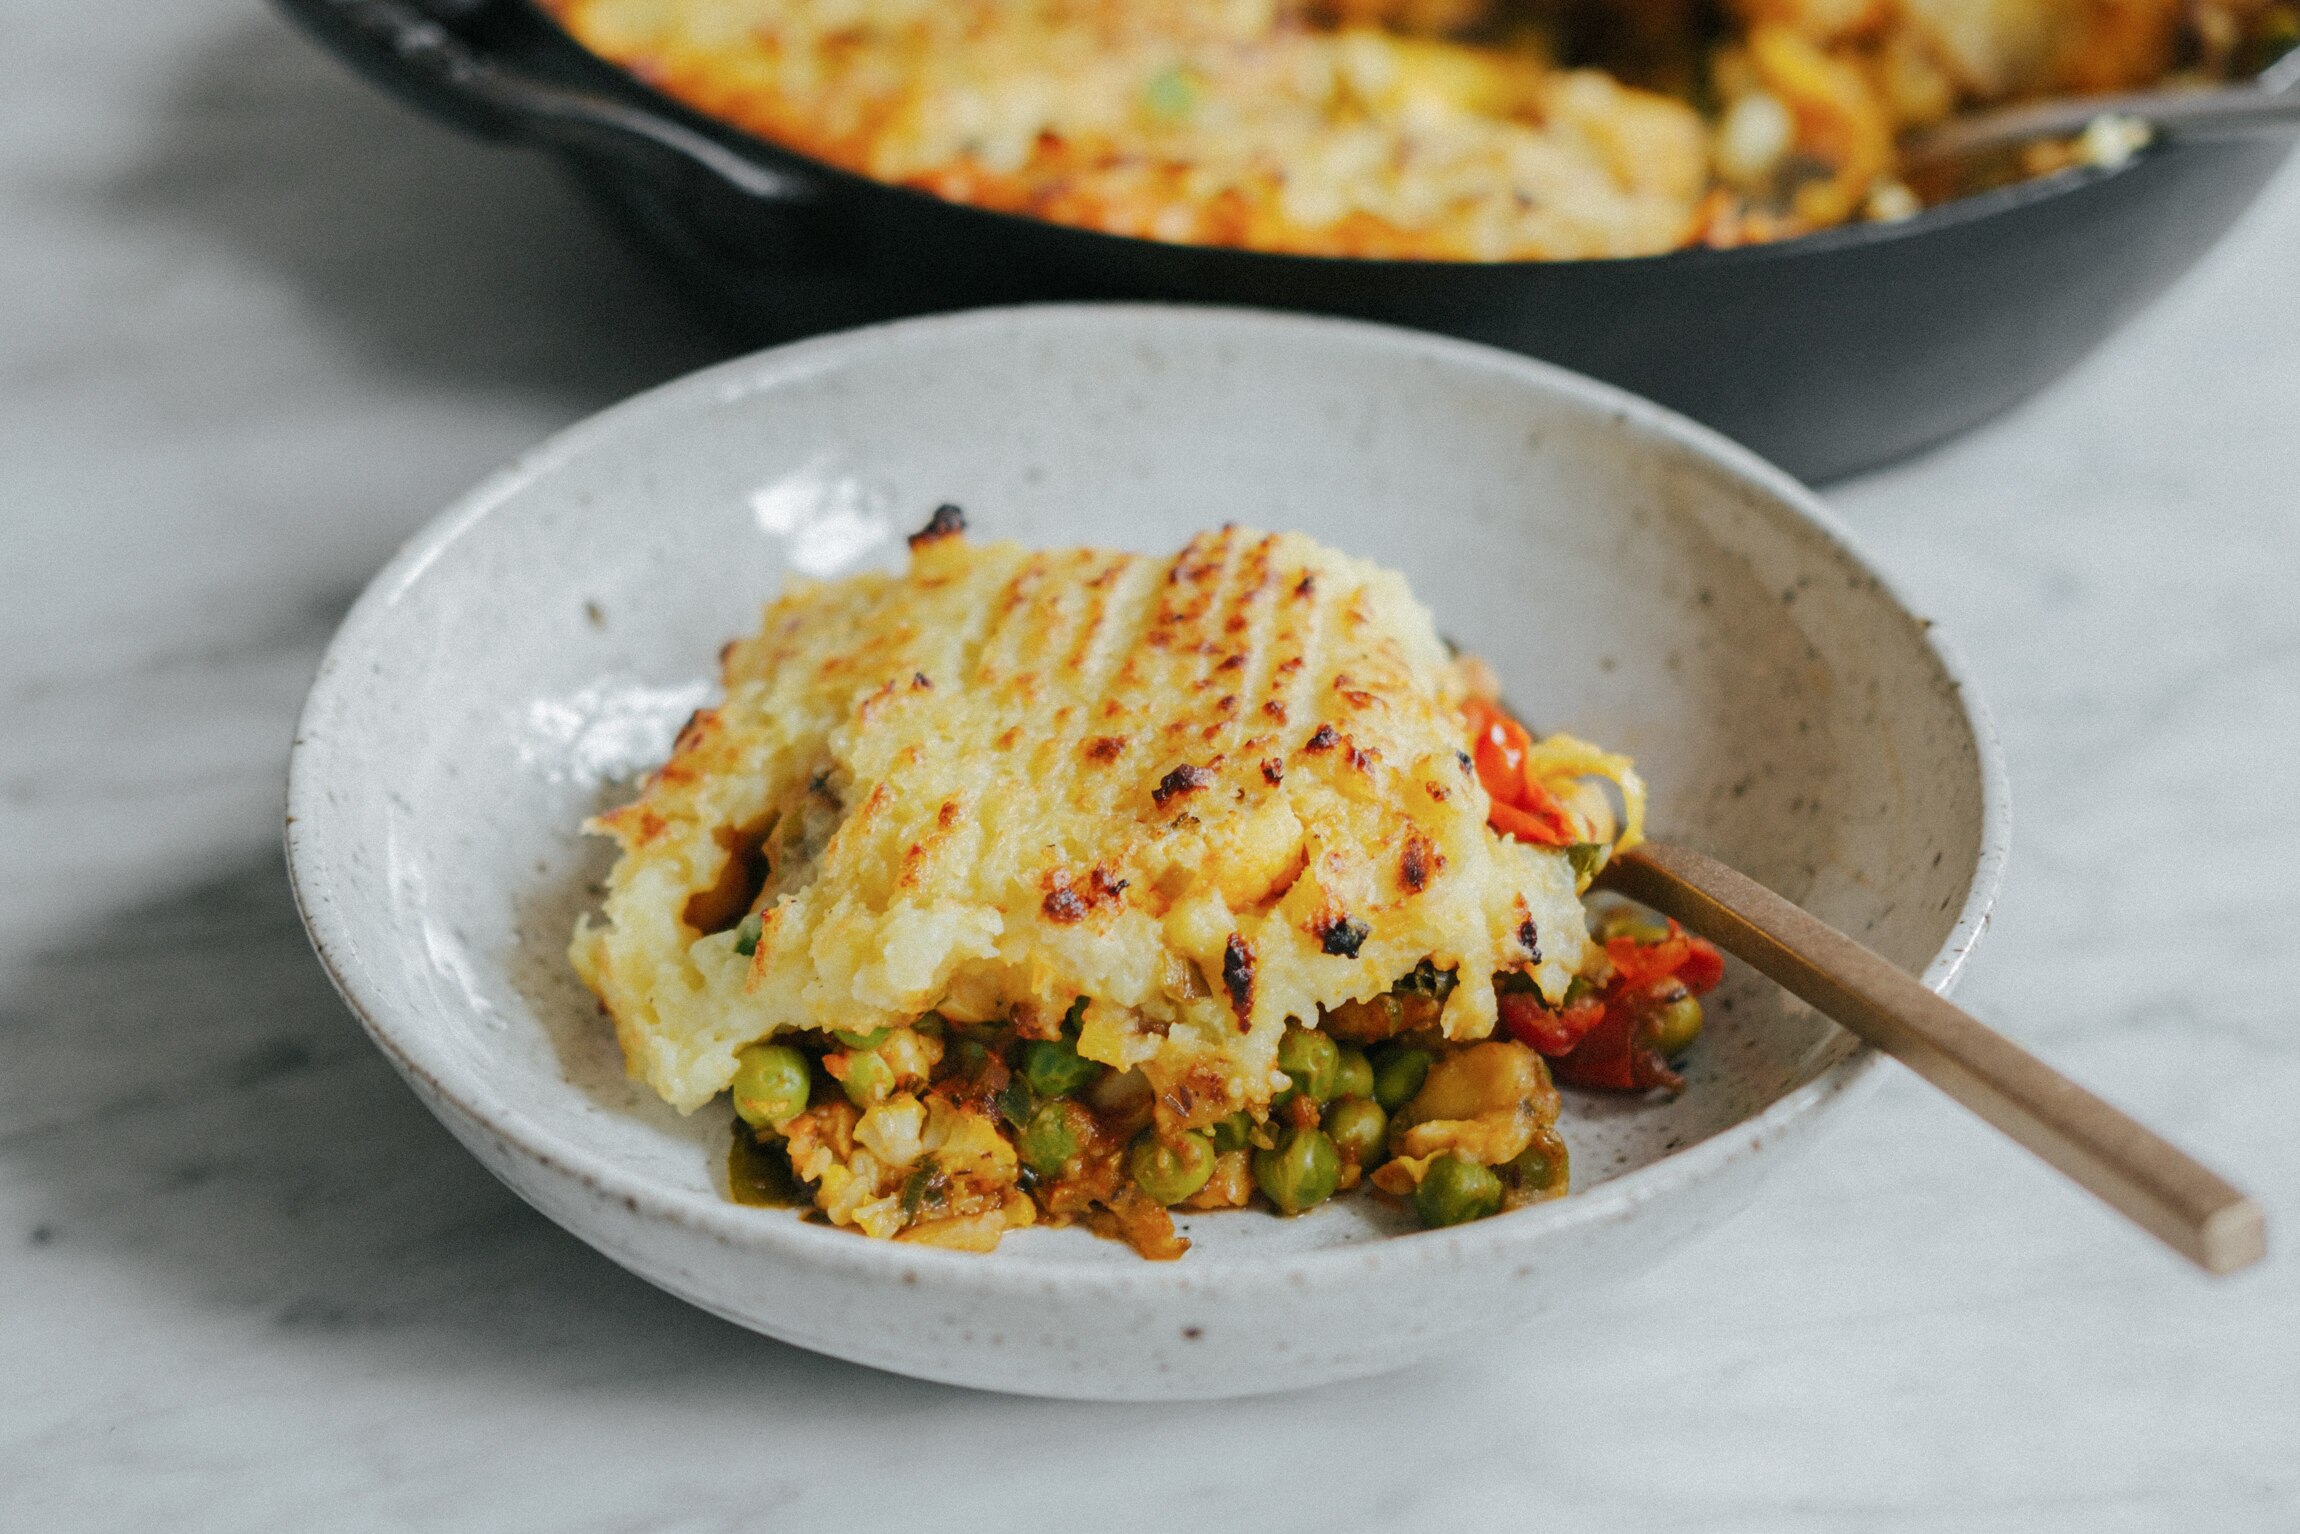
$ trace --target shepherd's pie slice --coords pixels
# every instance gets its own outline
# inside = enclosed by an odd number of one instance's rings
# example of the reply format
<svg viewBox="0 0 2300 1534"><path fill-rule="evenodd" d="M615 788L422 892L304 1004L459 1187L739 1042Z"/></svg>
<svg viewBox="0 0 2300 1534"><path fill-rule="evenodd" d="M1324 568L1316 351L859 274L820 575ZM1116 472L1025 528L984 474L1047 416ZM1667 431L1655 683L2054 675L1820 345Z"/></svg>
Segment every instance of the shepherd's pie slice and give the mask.
<svg viewBox="0 0 2300 1534"><path fill-rule="evenodd" d="M913 543L908 571L794 585L724 657L724 703L696 714L638 799L592 823L622 844L600 922L579 925L571 958L610 1011L631 1070L684 1112L728 1088L744 1046L800 1030L841 1030L853 1038L936 1014L953 1024L1007 1021L1024 1037L1057 1038L1066 1018L1078 1057L1141 1075L1190 1124L1248 1109L1258 1120L1288 1079L1273 1066L1285 1027L1382 995L1414 971L1449 973L1438 1030L1458 1042L1494 1032L1497 974L1517 972L1554 1006L1584 963L1588 942L1569 857L1489 830L1487 794L1465 749L1465 680L1400 576L1302 537L1225 526L1169 557L972 543L947 509Z"/></svg>

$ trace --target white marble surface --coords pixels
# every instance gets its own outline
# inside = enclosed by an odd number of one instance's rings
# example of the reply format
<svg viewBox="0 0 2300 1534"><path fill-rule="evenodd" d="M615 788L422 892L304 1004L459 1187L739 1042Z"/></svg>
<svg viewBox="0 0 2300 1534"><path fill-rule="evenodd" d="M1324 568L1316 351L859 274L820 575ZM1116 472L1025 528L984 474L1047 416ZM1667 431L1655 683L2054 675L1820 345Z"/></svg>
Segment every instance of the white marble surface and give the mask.
<svg viewBox="0 0 2300 1534"><path fill-rule="evenodd" d="M501 1191L412 1101L332 996L296 928L276 849L282 751L316 652L356 586L436 504L553 427L715 353L536 164L462 143L375 100L248 0L189 0L108 18L52 0L0 0L0 699L0 1527L600 1530L932 1524L937 1530L1503 1528L1742 1531L2288 1529L2300 1524L2300 1160L2291 1143L2300 1069L2293 752L2300 749L2300 174L2289 173L2209 264L2049 396L1981 434L1832 496L1876 554L1962 642L1999 716L2015 780L2015 854L2000 919L1964 994L1975 1009L2247 1180L2269 1203L2278 1253L2265 1268L2220 1284L2196 1277L1903 1075L1739 1221L1577 1319L1451 1365L1319 1393L1209 1407L1095 1409L973 1395L832 1364L731 1329L632 1280Z"/></svg>

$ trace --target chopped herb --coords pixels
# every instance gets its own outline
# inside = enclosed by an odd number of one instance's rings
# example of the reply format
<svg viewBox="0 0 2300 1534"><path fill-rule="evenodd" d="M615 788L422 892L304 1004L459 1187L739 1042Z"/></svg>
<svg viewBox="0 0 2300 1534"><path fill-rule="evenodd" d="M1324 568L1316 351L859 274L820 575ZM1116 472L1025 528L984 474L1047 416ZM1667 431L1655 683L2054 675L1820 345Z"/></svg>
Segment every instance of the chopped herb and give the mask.
<svg viewBox="0 0 2300 1534"><path fill-rule="evenodd" d="M900 1207L906 1218L915 1217L922 1207L930 1203L937 1205L944 1203L943 1193L946 1180L936 1162L928 1157L905 1179L900 1191Z"/></svg>
<svg viewBox="0 0 2300 1534"><path fill-rule="evenodd" d="M1436 968L1430 960L1425 959L1418 964L1414 970L1395 984L1393 990L1401 993L1426 996L1442 1002L1450 996L1458 981L1455 970Z"/></svg>
<svg viewBox="0 0 2300 1534"><path fill-rule="evenodd" d="M1013 1127L1020 1128L1029 1120L1035 1108L1034 1095L1025 1079L1017 1074L993 1099L1001 1117Z"/></svg>
<svg viewBox="0 0 2300 1534"><path fill-rule="evenodd" d="M761 915L754 913L743 918L735 930L734 952L746 958L755 955L763 930Z"/></svg>
<svg viewBox="0 0 2300 1534"><path fill-rule="evenodd" d="M1592 879L1604 866L1611 849L1606 843L1575 843L1564 849L1578 879L1584 881Z"/></svg>
<svg viewBox="0 0 2300 1534"><path fill-rule="evenodd" d="M1197 103L1201 90L1194 75L1186 65L1177 64L1168 67L1151 78L1144 90L1144 103L1153 116L1166 121L1175 121L1188 115Z"/></svg>
<svg viewBox="0 0 2300 1534"><path fill-rule="evenodd" d="M971 1078L979 1074L988 1062L989 1053L985 1046L976 1040L962 1038L957 1043L954 1050L946 1057L952 1068L952 1073L965 1078Z"/></svg>

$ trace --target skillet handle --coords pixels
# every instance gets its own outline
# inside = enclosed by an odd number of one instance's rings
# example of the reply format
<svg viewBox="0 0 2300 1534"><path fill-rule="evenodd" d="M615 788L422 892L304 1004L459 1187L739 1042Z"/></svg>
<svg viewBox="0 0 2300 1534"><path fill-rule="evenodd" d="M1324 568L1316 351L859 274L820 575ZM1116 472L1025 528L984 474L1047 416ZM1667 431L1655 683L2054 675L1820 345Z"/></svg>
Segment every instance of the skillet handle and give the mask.
<svg viewBox="0 0 2300 1534"><path fill-rule="evenodd" d="M387 92L480 138L576 151L659 167L665 159L690 167L748 198L791 206L816 199L808 183L750 160L704 134L655 112L599 92L559 84L521 73L477 49L430 11L472 15L486 9L486 0L429 0L428 11L406 0L276 0L305 31Z"/></svg>

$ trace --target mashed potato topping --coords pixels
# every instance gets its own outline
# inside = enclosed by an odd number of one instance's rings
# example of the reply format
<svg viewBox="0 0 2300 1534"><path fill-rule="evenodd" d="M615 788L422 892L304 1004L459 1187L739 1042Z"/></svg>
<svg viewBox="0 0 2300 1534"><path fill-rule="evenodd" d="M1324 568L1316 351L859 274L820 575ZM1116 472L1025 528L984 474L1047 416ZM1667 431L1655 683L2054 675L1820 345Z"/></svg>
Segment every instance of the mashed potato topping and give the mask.
<svg viewBox="0 0 2300 1534"><path fill-rule="evenodd" d="M1165 1206L1349 1184L1396 1152L1385 1188L1409 1196L1433 1160L1455 1152L1477 1169L1516 1161L1539 1143L1563 1190L1556 1096L1543 1061L1609 960L1589 936L1578 894L1613 835L1611 810L1580 773L1610 771L1640 801L1626 762L1585 747L1529 751L1396 574L1300 537L1225 526L1170 556L973 543L947 507L913 541L907 570L792 586L723 657L724 702L697 714L637 799L592 823L622 845L600 920L579 923L570 957L610 1012L631 1070L684 1112L728 1089L830 1220L872 1233L979 1247L1038 1217L1094 1219L1156 1256L1176 1250ZM1396 1144L1363 1046L1416 1055L1396 1078ZM1298 1144L1292 1179L1264 1180L1262 1163ZM1354 1141L1332 1114L1356 1097Z"/></svg>
<svg viewBox="0 0 2300 1534"><path fill-rule="evenodd" d="M577 37L687 102L838 166L967 202L1148 238L1319 253L1481 259L1631 255L1671 248L1692 238L1705 181L1706 135L1689 107L1593 71L1556 71L1524 48L1472 47L1360 25L1336 27L1270 0L561 0L554 7Z"/></svg>
<svg viewBox="0 0 2300 1534"><path fill-rule="evenodd" d="M761 632L726 653L724 704L697 716L641 798L597 822L624 845L600 925L583 928L574 961L608 1004L632 1067L673 1104L690 1111L728 1087L740 1047L791 1029L901 1026L930 1011L964 1023L1024 1013L1052 1025L1088 996L1078 1053L1229 1110L1267 1105L1285 1020L1382 993L1424 959L1457 975L1441 1025L1455 1039L1493 1031L1495 972L1529 967L1544 993L1561 998L1586 944L1573 869L1563 852L1502 839L1486 829L1487 795L1464 758L1463 687L1424 610L1396 575L1294 536L1229 529L1201 536L1173 558L927 538L904 574L798 587L769 608ZM759 914L753 952L736 953L741 918Z"/></svg>
<svg viewBox="0 0 2300 1534"><path fill-rule="evenodd" d="M1316 255L1487 261L1616 257L1776 239L1855 219L1894 220L1967 185L1913 188L1901 179L1896 139L1973 107L2050 94L2094 92L2252 72L2300 39L2300 0L546 0L579 41L693 107L838 167L967 203L1130 236ZM2017 169L2033 174L2071 164L2072 146L2048 143Z"/></svg>

